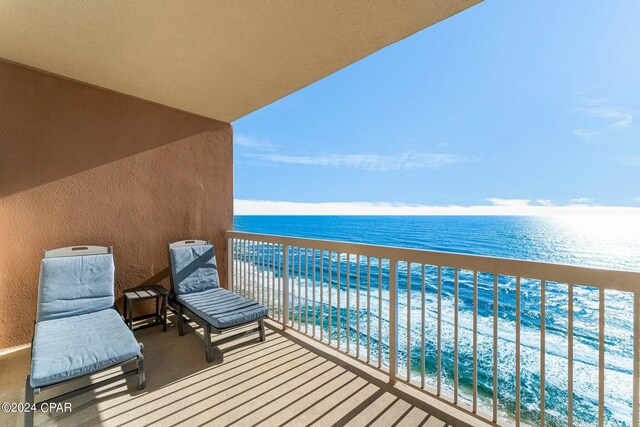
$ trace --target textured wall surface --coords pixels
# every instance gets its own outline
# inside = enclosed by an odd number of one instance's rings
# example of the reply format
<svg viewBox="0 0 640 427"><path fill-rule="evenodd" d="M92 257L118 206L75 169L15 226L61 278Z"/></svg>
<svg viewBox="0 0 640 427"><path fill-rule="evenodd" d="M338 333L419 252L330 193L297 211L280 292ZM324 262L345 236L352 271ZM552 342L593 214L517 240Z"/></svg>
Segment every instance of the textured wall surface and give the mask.
<svg viewBox="0 0 640 427"><path fill-rule="evenodd" d="M0 349L28 343L31 338L36 311L38 274L42 250L81 244L113 246L115 256L117 305L121 304L121 291L129 286L158 282L168 287L168 266L167 243L185 238L209 239L214 242L223 284L226 277L225 243L222 232L233 227L233 187L232 130L230 124L201 117L0 61Z"/></svg>

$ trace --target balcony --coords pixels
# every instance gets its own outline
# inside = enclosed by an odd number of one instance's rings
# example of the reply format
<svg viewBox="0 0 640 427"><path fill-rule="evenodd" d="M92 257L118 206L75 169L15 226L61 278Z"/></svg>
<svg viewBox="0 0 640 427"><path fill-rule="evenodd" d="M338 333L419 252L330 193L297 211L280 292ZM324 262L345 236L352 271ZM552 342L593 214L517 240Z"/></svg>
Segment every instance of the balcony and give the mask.
<svg viewBox="0 0 640 427"><path fill-rule="evenodd" d="M174 315L167 334L147 329L137 335L146 348L148 387L142 393L117 382L71 399L72 413L39 413L35 422L44 425L63 424L140 425L158 422L170 424L276 425L439 425L602 424L611 422L609 404L628 404L628 422L637 425L640 310L640 273L597 269L369 245L227 231L228 275L234 291L269 306L270 316L266 344L252 337L222 345L212 365L202 358L202 332L193 322L186 336L179 338ZM22 402L24 378L29 371L29 349L3 355L0 361L7 380L0 388L3 401ZM614 349L607 345L606 312L617 318L622 310L635 319L628 324L630 348ZM597 297L597 328L585 331L582 303L594 293ZM573 358L586 338L597 341L597 357L591 367ZM546 300L561 297L574 304L567 304L565 323L545 313ZM523 291L530 298L537 288L540 304L536 313L524 306ZM523 338L523 331L532 329L532 314L539 332L537 346ZM611 368L622 359L632 359L633 367L627 372ZM584 382L596 382L595 401L585 395ZM21 425L20 413L3 413L9 425ZM565 395L564 412L546 403ZM507 312L504 298L511 298L516 310ZM609 377L615 379L614 388L604 386ZM558 370L558 356L567 362Z"/></svg>

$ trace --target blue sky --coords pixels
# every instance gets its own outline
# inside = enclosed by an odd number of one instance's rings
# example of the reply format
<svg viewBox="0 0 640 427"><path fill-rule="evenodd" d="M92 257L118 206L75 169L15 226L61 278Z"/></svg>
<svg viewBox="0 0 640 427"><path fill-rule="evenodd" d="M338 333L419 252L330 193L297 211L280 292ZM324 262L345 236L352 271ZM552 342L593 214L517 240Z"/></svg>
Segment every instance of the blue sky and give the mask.
<svg viewBox="0 0 640 427"><path fill-rule="evenodd" d="M322 203L332 203L331 209L345 209L359 201L367 210L382 206L408 207L494 206L511 208L590 205L640 207L640 2L636 0L556 2L489 0L380 51L320 81L233 123L235 135L235 193L237 213L261 213L260 201L304 203L312 210Z"/></svg>

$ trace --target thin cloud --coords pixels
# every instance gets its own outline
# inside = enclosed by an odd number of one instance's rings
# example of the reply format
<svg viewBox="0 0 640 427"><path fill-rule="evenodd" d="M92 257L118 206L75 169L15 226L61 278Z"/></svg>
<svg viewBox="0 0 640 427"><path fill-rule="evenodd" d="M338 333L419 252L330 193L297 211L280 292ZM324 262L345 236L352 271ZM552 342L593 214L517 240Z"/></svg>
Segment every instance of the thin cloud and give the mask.
<svg viewBox="0 0 640 427"><path fill-rule="evenodd" d="M539 205L546 206L552 206L555 204L551 201L553 200L545 199L537 199L536 201Z"/></svg>
<svg viewBox="0 0 640 427"><path fill-rule="evenodd" d="M435 169L456 164L473 161L478 159L465 156L443 153L404 152L396 155L364 154L348 154L340 155L336 154L320 155L288 155L268 153L256 153L249 155L254 159L273 164L304 165L336 168L345 167L370 171L390 171L420 169Z"/></svg>
<svg viewBox="0 0 640 427"><path fill-rule="evenodd" d="M531 200L525 199L513 199L493 198L489 198L485 200L493 204L492 205L496 206L509 207L528 206Z"/></svg>
<svg viewBox="0 0 640 427"><path fill-rule="evenodd" d="M602 99L593 99L585 102L583 106L574 109L574 111L587 115L592 118L601 119L607 123L595 129L588 129L580 128L574 129L573 134L585 140L590 141L595 137L607 131L629 127L632 123L634 118L633 112L626 108L606 105L606 100Z"/></svg>
<svg viewBox="0 0 640 427"><path fill-rule="evenodd" d="M295 165L337 168L349 168L380 172L419 169L436 169L461 163L476 161L479 158L446 153L413 152L409 151L396 154L356 153L340 154L331 153L327 154L307 154L303 155L291 154L282 154L276 145L272 144L270 140L253 138L243 135L235 135L234 142L238 155L245 159L261 165L273 166L282 165Z"/></svg>
<svg viewBox="0 0 640 427"><path fill-rule="evenodd" d="M592 205L594 201L593 199L585 197L579 197L581 198L577 198L571 199L570 198L569 203L573 205L580 205L578 206L587 205Z"/></svg>
<svg viewBox="0 0 640 427"><path fill-rule="evenodd" d="M272 143L266 139L257 139L242 135L235 135L233 139L234 144L238 147L249 149L270 150L274 148Z"/></svg>
<svg viewBox="0 0 640 427"><path fill-rule="evenodd" d="M640 207L601 206L585 205L546 206L526 204L514 205L493 205L461 206L457 205L441 206L399 203L347 202L321 202L317 203L261 200L236 199L234 205L235 215L415 215L490 215L541 216L570 215L640 215Z"/></svg>

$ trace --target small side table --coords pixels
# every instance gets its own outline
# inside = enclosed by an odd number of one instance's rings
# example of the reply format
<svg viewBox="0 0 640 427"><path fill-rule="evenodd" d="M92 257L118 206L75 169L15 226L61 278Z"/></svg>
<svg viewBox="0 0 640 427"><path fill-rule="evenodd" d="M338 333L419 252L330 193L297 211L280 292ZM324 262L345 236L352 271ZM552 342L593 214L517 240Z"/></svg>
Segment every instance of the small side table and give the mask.
<svg viewBox="0 0 640 427"><path fill-rule="evenodd" d="M163 325L163 331L166 331L166 319L168 290L161 286L157 285L151 285L131 288L124 291L124 317L129 326L132 331L143 329L149 327ZM154 298L156 307L155 313L134 317L133 314L133 307L135 302L147 300ZM148 319L155 318L154 322L149 323L133 328L133 321L138 320ZM162 305L159 304L162 298Z"/></svg>

